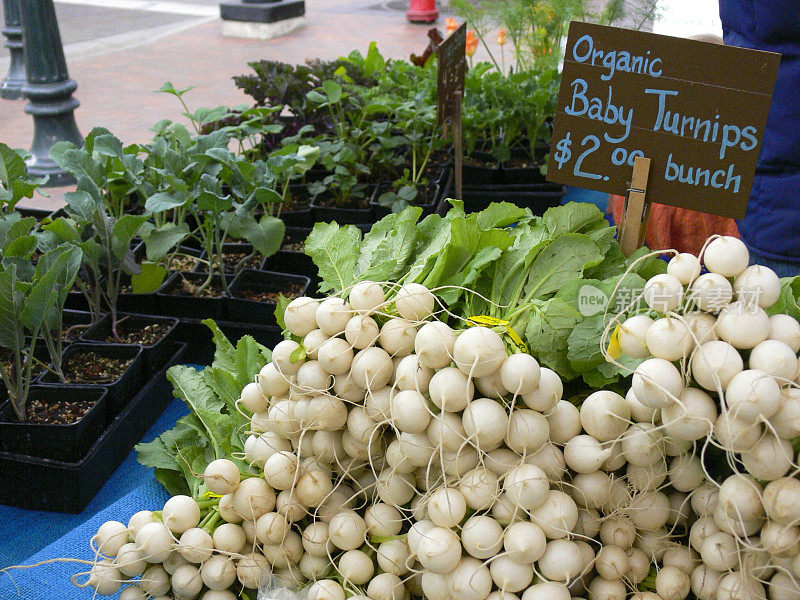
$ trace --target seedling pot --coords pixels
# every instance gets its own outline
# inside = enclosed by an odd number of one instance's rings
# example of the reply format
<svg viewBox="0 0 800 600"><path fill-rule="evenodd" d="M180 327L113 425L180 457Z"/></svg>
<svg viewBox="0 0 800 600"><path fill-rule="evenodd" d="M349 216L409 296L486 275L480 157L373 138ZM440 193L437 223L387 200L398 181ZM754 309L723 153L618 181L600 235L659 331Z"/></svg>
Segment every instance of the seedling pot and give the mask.
<svg viewBox="0 0 800 600"><path fill-rule="evenodd" d="M102 434L106 424L106 389L101 386L71 386L40 385L31 387L28 402L38 401L44 404L50 404L61 401L89 400L95 404L77 421L71 424L19 423L9 401L0 406L0 447L3 451L43 458L68 461L78 461Z"/></svg>
<svg viewBox="0 0 800 600"><path fill-rule="evenodd" d="M138 391L144 383L144 366L141 354L142 350L140 346L128 344L99 344L79 342L68 346L63 355L62 362L65 365L70 357L86 352L93 352L102 357L128 360L132 361L114 382L91 384L86 382L62 383L54 373L47 371L40 377L38 383L57 386L68 391L78 388L105 388L107 392L106 398L107 412L107 423L123 410L129 401Z"/></svg>
<svg viewBox="0 0 800 600"><path fill-rule="evenodd" d="M146 377L159 370L161 366L168 357L168 353L172 348L172 341L174 340L178 319L173 317L156 316L126 313L120 313L118 317L118 332L133 329L137 330L147 325L156 324L168 326L168 330L156 342L149 344L136 344L142 347L142 358L144 365L144 372ZM88 343L108 345L114 345L118 343L107 340L112 334L112 321L110 315L106 316L94 325L81 336L81 340Z"/></svg>
<svg viewBox="0 0 800 600"><path fill-rule="evenodd" d="M65 513L81 513L107 480L130 453L133 447L153 425L173 398L172 386L165 376L168 367L182 362L185 344L173 344L168 361L153 379L148 382L96 440L82 457L76 461L46 459L0 450L0 503L35 510Z"/></svg>
<svg viewBox="0 0 800 600"><path fill-rule="evenodd" d="M275 313L276 301L257 301L243 297L242 292L246 289L258 292L267 292L274 293L294 291L298 296L305 294L310 283L310 278L304 276L250 269L246 269L239 273L231 286L231 297L228 302L228 312L229 320L236 322L242 322L261 325L276 325Z"/></svg>
<svg viewBox="0 0 800 600"><path fill-rule="evenodd" d="M373 223L377 220L371 205L376 198L378 187L377 185L372 185L367 188L364 202L366 208L354 208L331 206L324 204L320 198L316 198L311 204L311 207L314 212L314 221L319 222L336 222L341 225L344 224L352 224Z"/></svg>
<svg viewBox="0 0 800 600"><path fill-rule="evenodd" d="M194 285L199 286L206 280L207 275L199 273L174 273L153 296L155 305L155 314L163 315L181 318L211 318L217 320L224 320L226 316L227 303L225 296L211 297L202 297L173 293L181 285L184 278ZM222 286L221 275L213 275L211 285ZM230 277L228 281L230 286L234 277Z"/></svg>

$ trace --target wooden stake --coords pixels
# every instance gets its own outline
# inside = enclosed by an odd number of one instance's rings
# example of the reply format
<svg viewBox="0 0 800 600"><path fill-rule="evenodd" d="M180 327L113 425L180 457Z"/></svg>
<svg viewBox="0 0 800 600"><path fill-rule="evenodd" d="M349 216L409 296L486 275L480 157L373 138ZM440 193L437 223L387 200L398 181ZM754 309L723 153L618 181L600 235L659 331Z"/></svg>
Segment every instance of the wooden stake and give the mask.
<svg viewBox="0 0 800 600"><path fill-rule="evenodd" d="M651 159L637 156L634 163L632 178L628 194L624 215L620 230L620 242L623 253L628 256L644 245L647 228L647 219L648 215L646 193Z"/></svg>
<svg viewBox="0 0 800 600"><path fill-rule="evenodd" d="M463 200L462 189L462 170L463 166L462 131L462 92L457 90L454 94L453 119L452 125L455 157L455 195L456 199Z"/></svg>

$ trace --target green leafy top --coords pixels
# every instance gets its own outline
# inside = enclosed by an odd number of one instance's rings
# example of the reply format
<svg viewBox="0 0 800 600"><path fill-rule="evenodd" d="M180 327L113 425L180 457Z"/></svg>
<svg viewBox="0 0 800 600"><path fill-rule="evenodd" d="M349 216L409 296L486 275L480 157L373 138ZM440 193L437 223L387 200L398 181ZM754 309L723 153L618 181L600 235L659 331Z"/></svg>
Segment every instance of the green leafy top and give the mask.
<svg viewBox="0 0 800 600"><path fill-rule="evenodd" d="M615 239L616 228L610 226L595 205L574 203L549 209L540 219L528 211L507 203L495 203L479 213L465 214L462 202L450 200L454 207L444 216L432 215L420 221L421 209L411 208L384 218L365 235L355 226L331 223L317 224L306 241L306 250L320 270L320 292L345 294L352 285L362 280L421 283L433 290L450 311L465 318L482 315L505 321L525 340L532 353L567 380L581 375L594 381L614 382L625 370L605 362L598 341L610 317L610 310L622 292L643 287L645 278L664 268L664 262L657 259L642 261L620 281L622 275L642 253L625 258ZM593 285L606 296L606 305L597 313L584 316L578 301L582 285Z"/></svg>
<svg viewBox="0 0 800 600"><path fill-rule="evenodd" d="M248 474L252 472L243 458L244 442L250 419L236 403L244 386L251 382L253 374L259 371L271 358L270 351L249 336L244 336L234 346L211 319L203 321L212 331L216 347L213 364L200 371L192 367L181 365L170 367L167 378L172 382L177 397L187 403L192 412L179 420L176 426L151 442L137 444L138 462L154 469L158 479L172 495L186 494L198 499L208 490L200 476L208 463L218 458L228 458L238 464L242 473Z"/></svg>

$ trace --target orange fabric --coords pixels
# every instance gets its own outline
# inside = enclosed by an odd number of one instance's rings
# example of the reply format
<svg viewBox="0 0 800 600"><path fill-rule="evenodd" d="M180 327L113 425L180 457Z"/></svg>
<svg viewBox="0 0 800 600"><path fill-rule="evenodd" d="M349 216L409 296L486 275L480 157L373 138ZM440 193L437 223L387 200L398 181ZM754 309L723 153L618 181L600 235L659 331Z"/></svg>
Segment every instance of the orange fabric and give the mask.
<svg viewBox="0 0 800 600"><path fill-rule="evenodd" d="M695 211L655 203L650 206L649 215L649 222L646 239L647 245L650 249L656 250L675 249L681 252L687 252L698 254L706 239L711 235L716 234L740 237L736 222L732 219ZM609 210L616 224L621 224L626 199L622 196L610 195Z"/></svg>

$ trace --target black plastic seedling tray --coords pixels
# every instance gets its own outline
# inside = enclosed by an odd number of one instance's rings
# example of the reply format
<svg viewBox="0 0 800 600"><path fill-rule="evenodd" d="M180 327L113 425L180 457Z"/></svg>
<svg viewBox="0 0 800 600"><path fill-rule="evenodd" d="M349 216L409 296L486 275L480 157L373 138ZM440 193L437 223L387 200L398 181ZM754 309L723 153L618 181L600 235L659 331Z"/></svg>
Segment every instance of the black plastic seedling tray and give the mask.
<svg viewBox="0 0 800 600"><path fill-rule="evenodd" d="M86 399L95 403L80 420L71 424L22 423L18 422L9 401L0 407L0 450L56 460L78 461L102 434L107 422L106 396L107 390L101 387L77 386L66 387L40 385L31 387L28 398L29 403L36 400L44 404L49 404L64 400L73 401Z"/></svg>
<svg viewBox="0 0 800 600"><path fill-rule="evenodd" d="M139 392L109 426L81 460L72 462L44 459L6 452L0 452L0 503L33 510L67 513L81 513L108 479L164 411L173 398L172 386L165 376L168 367L181 362L186 348L184 344L174 343L169 359L158 372Z"/></svg>

